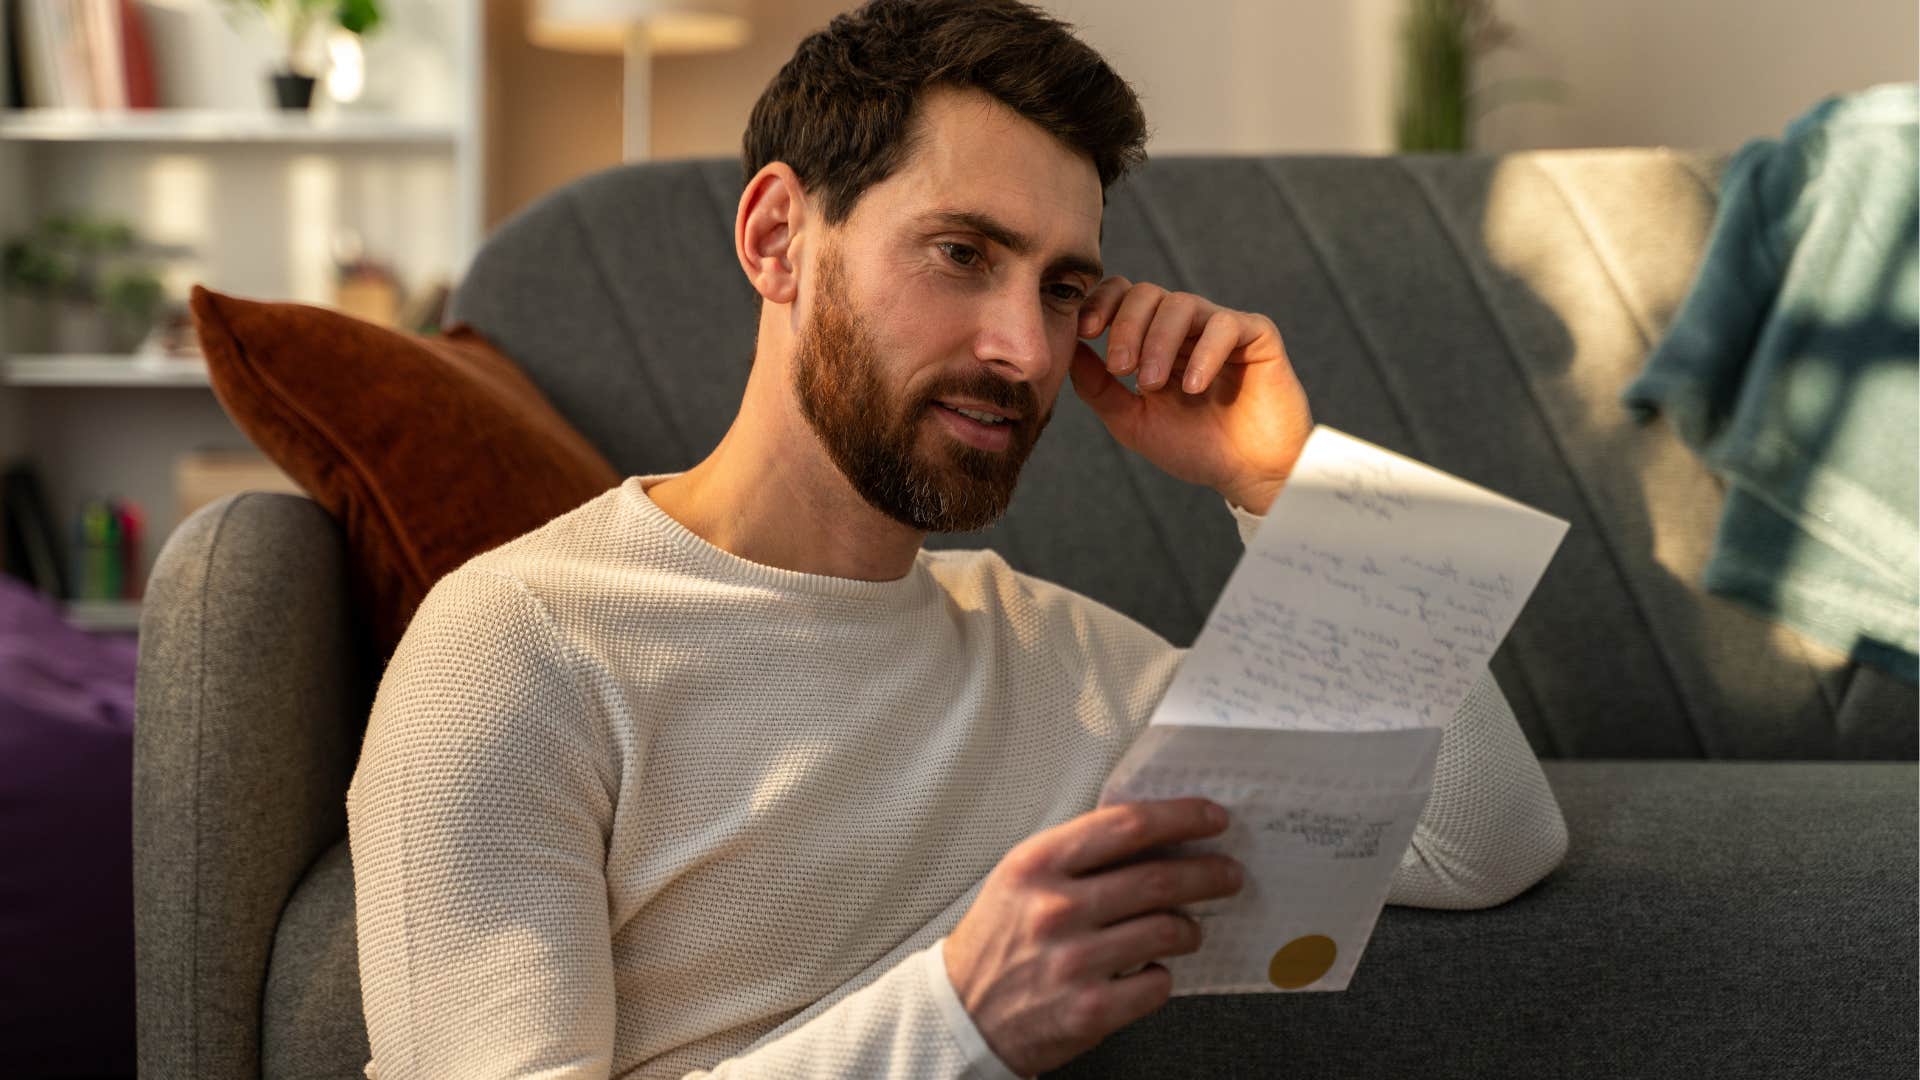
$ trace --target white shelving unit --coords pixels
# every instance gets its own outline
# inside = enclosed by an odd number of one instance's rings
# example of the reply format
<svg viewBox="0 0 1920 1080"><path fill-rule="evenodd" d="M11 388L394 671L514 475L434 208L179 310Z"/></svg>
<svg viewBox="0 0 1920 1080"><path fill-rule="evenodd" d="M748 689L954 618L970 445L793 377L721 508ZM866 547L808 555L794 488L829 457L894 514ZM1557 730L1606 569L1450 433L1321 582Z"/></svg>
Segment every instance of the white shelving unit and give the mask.
<svg viewBox="0 0 1920 1080"><path fill-rule="evenodd" d="M144 240L174 254L161 262L168 300L182 304L193 284L252 299L331 305L339 242L350 234L366 254L389 263L409 290L458 281L484 236L482 38L485 15L482 0L400 0L384 5L385 24L365 41L366 92L352 104L330 101L323 83L309 112L278 111L268 101L265 72L273 60L270 31L235 27L214 0L137 0L149 32L163 108L150 110L0 109L0 240L24 232L52 213L125 219ZM0 465L25 456L39 470L72 574L80 566L66 533L85 500L106 495L134 500L147 517L140 576L144 583L167 535L177 524L172 463L183 451L248 447L210 391L204 362L192 357L13 354L0 322ZM75 600L66 610L73 623L94 630L136 630L139 603Z"/></svg>
<svg viewBox="0 0 1920 1080"><path fill-rule="evenodd" d="M142 607L138 601L71 601L64 606L64 613L68 621L80 629L97 632L114 632L137 631Z"/></svg>
<svg viewBox="0 0 1920 1080"><path fill-rule="evenodd" d="M195 358L61 354L57 355L14 355L6 358L4 372L0 374L7 386L21 387L174 387L203 388L210 386L205 359Z"/></svg>
<svg viewBox="0 0 1920 1080"><path fill-rule="evenodd" d="M458 124L380 115L288 113L209 109L170 110L19 110L0 119L0 139L46 142L121 143L185 143L349 144L356 143L430 144L456 145L462 136Z"/></svg>

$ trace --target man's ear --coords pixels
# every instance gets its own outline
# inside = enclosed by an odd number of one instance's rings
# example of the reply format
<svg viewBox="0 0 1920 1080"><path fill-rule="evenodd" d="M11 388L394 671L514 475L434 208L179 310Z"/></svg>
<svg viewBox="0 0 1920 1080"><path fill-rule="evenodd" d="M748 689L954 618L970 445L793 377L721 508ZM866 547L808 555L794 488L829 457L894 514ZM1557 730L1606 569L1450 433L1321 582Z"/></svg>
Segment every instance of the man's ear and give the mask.
<svg viewBox="0 0 1920 1080"><path fill-rule="evenodd" d="M792 168L777 160L766 165L747 183L737 210L735 232L737 256L751 284L766 301L782 304L791 304L797 295L799 255L798 235L807 215L806 194Z"/></svg>

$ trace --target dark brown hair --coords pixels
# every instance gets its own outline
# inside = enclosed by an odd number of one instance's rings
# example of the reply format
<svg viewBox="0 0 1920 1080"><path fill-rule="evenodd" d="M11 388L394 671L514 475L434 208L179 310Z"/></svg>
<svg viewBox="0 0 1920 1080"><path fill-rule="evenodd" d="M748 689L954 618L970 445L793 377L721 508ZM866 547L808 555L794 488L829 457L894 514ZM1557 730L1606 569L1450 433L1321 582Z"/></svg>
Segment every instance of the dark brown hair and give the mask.
<svg viewBox="0 0 1920 1080"><path fill-rule="evenodd" d="M911 154L912 122L922 92L936 86L975 88L994 97L1094 162L1103 190L1145 159L1146 120L1134 92L1093 49L1072 35L1070 26L1018 0L871 0L806 38L764 91L752 111L742 143L745 181L776 159L789 165L809 192L821 201L823 218L832 225L844 222L865 190L893 174Z"/></svg>

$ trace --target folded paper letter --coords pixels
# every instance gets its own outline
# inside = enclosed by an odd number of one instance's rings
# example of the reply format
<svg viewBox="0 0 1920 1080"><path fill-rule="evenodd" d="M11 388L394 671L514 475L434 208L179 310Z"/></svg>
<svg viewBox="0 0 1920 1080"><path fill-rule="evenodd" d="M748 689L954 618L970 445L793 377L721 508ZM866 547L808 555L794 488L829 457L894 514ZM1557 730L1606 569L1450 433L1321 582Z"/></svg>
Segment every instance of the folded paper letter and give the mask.
<svg viewBox="0 0 1920 1080"><path fill-rule="evenodd" d="M1226 805L1233 820L1225 834L1162 852L1175 855L1224 850L1247 867L1246 885L1235 897L1187 907L1205 931L1200 952L1163 960L1174 976L1174 994L1346 989L1429 795L1443 727L1460 706L1541 577L1568 523L1323 425L1318 426L1147 726L1108 779L1100 803L1202 795Z"/></svg>

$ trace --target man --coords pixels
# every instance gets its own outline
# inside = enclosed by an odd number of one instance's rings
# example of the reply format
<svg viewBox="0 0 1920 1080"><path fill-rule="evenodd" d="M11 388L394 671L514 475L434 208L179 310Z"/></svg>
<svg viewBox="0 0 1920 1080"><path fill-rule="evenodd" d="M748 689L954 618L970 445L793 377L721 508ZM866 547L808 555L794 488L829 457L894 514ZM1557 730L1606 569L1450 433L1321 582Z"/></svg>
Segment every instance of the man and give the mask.
<svg viewBox="0 0 1920 1080"><path fill-rule="evenodd" d="M434 586L387 668L348 800L362 983L373 1055L368 1076L1026 1076L1059 1066L1168 999L1170 974L1153 960L1197 949L1198 928L1179 906L1238 891L1231 859L1150 857L1157 848L1222 830L1221 808L1195 798L1092 809L1101 783L1167 687L1184 652L1110 608L1014 571L993 552L923 550L927 532L978 529L999 517L1067 379L1121 442L1176 476L1217 490L1250 536L1302 449L1310 414L1272 321L1103 273L1098 248L1105 188L1141 157L1145 123L1131 91L1062 25L1012 0L877 0L805 41L753 110L734 239L742 267L762 299L754 364L737 421L707 459L681 474L638 477L459 569ZM1484 677L1444 735L1434 795L1388 899L1449 908L1501 903L1551 871L1566 846L1557 806L1497 686ZM1108 335L1106 366L1082 341ZM1114 376L1137 371L1139 395Z"/></svg>

